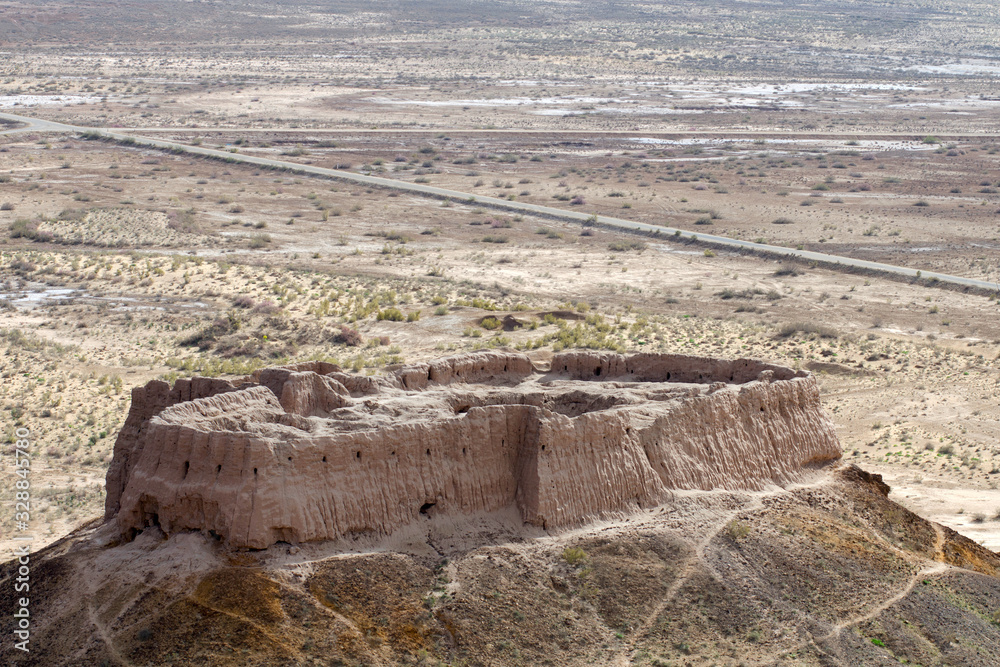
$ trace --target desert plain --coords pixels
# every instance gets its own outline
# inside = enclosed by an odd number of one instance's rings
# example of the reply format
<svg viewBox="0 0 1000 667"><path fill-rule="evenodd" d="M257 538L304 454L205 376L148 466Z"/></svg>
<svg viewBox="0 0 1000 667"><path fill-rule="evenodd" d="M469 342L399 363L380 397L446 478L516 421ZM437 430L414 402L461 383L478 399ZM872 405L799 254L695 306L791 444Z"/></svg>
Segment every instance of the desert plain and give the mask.
<svg viewBox="0 0 1000 667"><path fill-rule="evenodd" d="M987 3L903 3L884 15L771 6L737 3L638 3L594 16L598 3L430 3L423 13L396 3L276 3L270 8L223 3L93 3L88 14L66 2L0 2L0 111L18 116L227 151L234 159L221 160L7 120L0 130L0 344L4 346L0 394L6 455L13 451L14 428L27 427L36 443L33 471L35 548L54 542L100 516L114 439L129 409L130 388L157 378L240 376L266 366L320 359L361 375L455 353L487 349L521 350L542 364L560 350L583 349L756 358L815 373L848 462L885 478L893 501L994 551L1000 550L1000 166L996 47L1000 28ZM994 282L998 289L977 289L719 247L690 238L704 233ZM685 230L682 235L647 235L482 204L477 197L542 205ZM300 164L456 190L468 198L448 198L295 172ZM0 548L11 548L14 486L0 483ZM242 155L280 160L282 169L242 163ZM3 456L0 474L12 479L12 456Z"/></svg>

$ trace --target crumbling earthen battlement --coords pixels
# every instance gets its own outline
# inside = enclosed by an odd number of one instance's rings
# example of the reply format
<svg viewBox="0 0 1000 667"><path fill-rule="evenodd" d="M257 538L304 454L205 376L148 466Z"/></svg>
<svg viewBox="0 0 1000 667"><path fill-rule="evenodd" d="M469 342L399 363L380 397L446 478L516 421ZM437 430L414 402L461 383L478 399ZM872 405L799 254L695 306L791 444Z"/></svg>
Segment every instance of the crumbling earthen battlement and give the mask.
<svg viewBox="0 0 1000 667"><path fill-rule="evenodd" d="M553 529L662 504L677 489L755 489L794 481L805 467L839 458L841 453L832 425L821 408L816 382L809 374L753 360L726 360L674 355L574 352L555 355L549 369L536 369L525 354L481 352L399 367L380 377L358 377L323 362L265 369L235 382L197 378L169 385L158 380L133 390L132 410L118 437L108 476L106 514L127 535L155 523L168 533L187 530L211 531L235 547L264 548L276 542L333 539L352 534L386 535L426 514L489 512L516 505L524 522Z"/></svg>

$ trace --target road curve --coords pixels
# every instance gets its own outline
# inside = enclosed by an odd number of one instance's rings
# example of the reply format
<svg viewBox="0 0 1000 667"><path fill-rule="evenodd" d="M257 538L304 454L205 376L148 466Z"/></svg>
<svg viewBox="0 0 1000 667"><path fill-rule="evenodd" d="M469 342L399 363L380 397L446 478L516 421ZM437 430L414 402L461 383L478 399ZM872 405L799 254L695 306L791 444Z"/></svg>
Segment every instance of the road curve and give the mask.
<svg viewBox="0 0 1000 667"><path fill-rule="evenodd" d="M416 193L437 198L477 204L516 212L574 221L664 237L684 237L717 247L818 262L832 266L877 271L915 279L935 280L959 286L1000 292L1000 285L992 282L835 255L747 241L709 234L697 233L672 227L653 225L618 218L472 194L433 186L273 159L253 156L139 136L133 136L104 129L80 127L4 113L0 113L0 117L29 124L29 127L6 131L56 131L87 132L135 145L175 151L272 168L289 169L301 174L309 174Z"/></svg>
<svg viewBox="0 0 1000 667"><path fill-rule="evenodd" d="M26 124L23 126L0 131L0 135L34 131L45 132L78 132L85 129L77 127L47 120L4 113L0 113L0 118Z"/></svg>

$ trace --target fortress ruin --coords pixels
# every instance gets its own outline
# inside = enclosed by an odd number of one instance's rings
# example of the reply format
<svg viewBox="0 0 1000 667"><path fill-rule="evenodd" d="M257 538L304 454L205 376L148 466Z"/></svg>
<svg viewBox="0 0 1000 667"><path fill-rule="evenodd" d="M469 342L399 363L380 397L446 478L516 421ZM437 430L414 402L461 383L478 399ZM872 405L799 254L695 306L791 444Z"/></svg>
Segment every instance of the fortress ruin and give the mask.
<svg viewBox="0 0 1000 667"><path fill-rule="evenodd" d="M394 368L381 377L355 376L322 362L264 369L237 381L203 378L153 382L133 390L131 411L117 439L107 479L106 520L115 520L125 538L154 524L168 534L192 530L209 532L235 548L265 548L275 543L334 539L357 534L386 535L429 514L467 514L516 507L525 523L552 530L660 505L679 489L757 490L795 481L805 468L838 459L842 453L832 425L821 408L817 383L810 374L754 360L725 360L677 355L576 352L556 354L548 368L536 368L528 357L518 353L480 352Z"/></svg>

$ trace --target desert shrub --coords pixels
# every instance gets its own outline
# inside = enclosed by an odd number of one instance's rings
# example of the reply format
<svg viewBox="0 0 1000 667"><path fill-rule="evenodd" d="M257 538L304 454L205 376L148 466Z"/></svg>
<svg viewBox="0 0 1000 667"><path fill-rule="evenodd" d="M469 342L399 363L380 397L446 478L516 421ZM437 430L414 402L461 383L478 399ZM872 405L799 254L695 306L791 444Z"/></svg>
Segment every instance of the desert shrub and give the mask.
<svg viewBox="0 0 1000 667"><path fill-rule="evenodd" d="M13 203L9 202L5 202L2 204L0 204L0 211L11 211L15 209L15 205Z"/></svg>
<svg viewBox="0 0 1000 667"><path fill-rule="evenodd" d="M616 252L623 252L633 250L642 251L647 248L647 244L642 241L634 240L636 241L617 241L609 244L609 250Z"/></svg>
<svg viewBox="0 0 1000 667"><path fill-rule="evenodd" d="M250 248L255 249L259 249L268 246L272 240L269 234L255 234L250 239Z"/></svg>
<svg viewBox="0 0 1000 667"><path fill-rule="evenodd" d="M778 333L778 337L789 337L798 333L815 334L822 338L836 338L838 335L837 331L833 328L810 322L797 322L783 325Z"/></svg>
<svg viewBox="0 0 1000 667"><path fill-rule="evenodd" d="M173 210L167 212L167 224L170 229L185 233L200 233L201 231L195 220L194 212L191 208L186 210Z"/></svg>
<svg viewBox="0 0 1000 667"><path fill-rule="evenodd" d="M569 564L574 566L584 562L587 558L587 554L582 548L576 547L566 547L563 551L562 558Z"/></svg>
<svg viewBox="0 0 1000 667"><path fill-rule="evenodd" d="M33 333L26 333L18 329L0 329L0 339L6 342L12 349L17 350L38 352L47 349L45 348L55 349L61 352L69 348L60 345L51 343Z"/></svg>
<svg viewBox="0 0 1000 667"><path fill-rule="evenodd" d="M257 304L254 299L245 295L241 295L236 297L233 301L233 306L238 308L251 309Z"/></svg>
<svg viewBox="0 0 1000 667"><path fill-rule="evenodd" d="M793 224L794 222L793 220L787 217L779 217L772 221L772 224L782 225Z"/></svg>
<svg viewBox="0 0 1000 667"><path fill-rule="evenodd" d="M787 263L778 268L774 273L775 276L796 276L801 275L801 272L797 266L793 264Z"/></svg>
<svg viewBox="0 0 1000 667"><path fill-rule="evenodd" d="M216 341L223 337L236 331L239 327L239 321L232 313L230 317L221 317L216 319L208 326L201 329L200 330L178 340L178 344L182 346L197 346L199 349L204 350L211 348Z"/></svg>
<svg viewBox="0 0 1000 667"><path fill-rule="evenodd" d="M357 330L342 324L339 331L334 338L334 342L353 347L355 347L362 345L363 339L361 335Z"/></svg>
<svg viewBox="0 0 1000 667"><path fill-rule="evenodd" d="M13 271L21 274L32 273L37 270L37 265L30 261L19 257L11 262L10 267Z"/></svg>
<svg viewBox="0 0 1000 667"><path fill-rule="evenodd" d="M570 200L570 205L582 205L586 203L584 197L577 195Z"/></svg>
<svg viewBox="0 0 1000 667"><path fill-rule="evenodd" d="M748 288L741 290L734 290L730 288L726 288L715 294L724 300L727 300L735 298L746 299L752 299L758 295L763 294L762 290L758 288Z"/></svg>
<svg viewBox="0 0 1000 667"><path fill-rule="evenodd" d="M9 227L10 238L26 238L35 241L48 241L52 240L52 235L46 232L39 231L39 222L22 218L19 218L12 222Z"/></svg>
<svg viewBox="0 0 1000 667"><path fill-rule="evenodd" d="M281 311L281 307L271 300L265 300L253 307L253 312L268 315L272 315Z"/></svg>
<svg viewBox="0 0 1000 667"><path fill-rule="evenodd" d="M417 310L419 311L414 311L409 313L406 318L406 322L414 322L420 320L421 311Z"/></svg>
<svg viewBox="0 0 1000 667"><path fill-rule="evenodd" d="M737 519L734 519L726 525L726 532L733 541L738 541L746 537L750 532L750 526L744 522Z"/></svg>
<svg viewBox="0 0 1000 667"><path fill-rule="evenodd" d="M499 329L502 325L501 321L495 317L486 317L481 321L481 325L484 329L491 330L495 330Z"/></svg>
<svg viewBox="0 0 1000 667"><path fill-rule="evenodd" d="M404 314L397 308L388 308L378 312L376 317L378 321L395 321L393 322L403 321L405 318Z"/></svg>
<svg viewBox="0 0 1000 667"><path fill-rule="evenodd" d="M509 239L504 236L486 236L482 238L482 242L487 243L502 244L507 243Z"/></svg>

